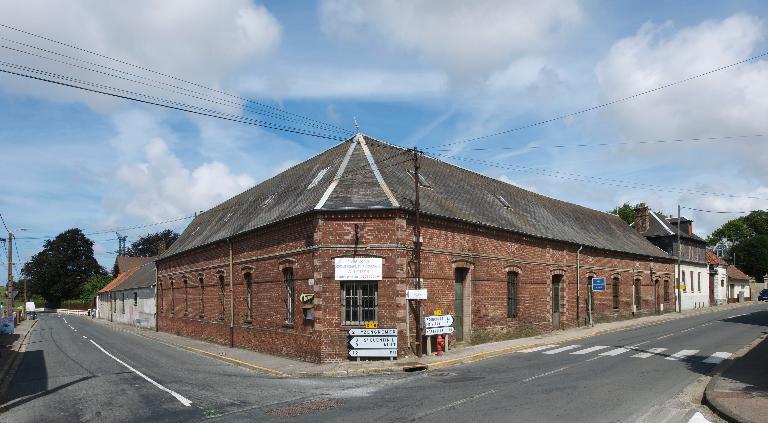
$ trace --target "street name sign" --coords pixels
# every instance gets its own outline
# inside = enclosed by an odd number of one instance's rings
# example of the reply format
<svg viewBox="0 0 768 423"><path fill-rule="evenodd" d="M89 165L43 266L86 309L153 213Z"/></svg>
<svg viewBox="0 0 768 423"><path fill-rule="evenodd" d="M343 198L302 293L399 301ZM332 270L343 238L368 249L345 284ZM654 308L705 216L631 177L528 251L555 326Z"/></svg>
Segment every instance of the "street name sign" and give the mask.
<svg viewBox="0 0 768 423"><path fill-rule="evenodd" d="M397 336L397 328L383 328L381 329L349 329L349 335L352 336Z"/></svg>
<svg viewBox="0 0 768 423"><path fill-rule="evenodd" d="M371 348L386 349L397 349L397 336L389 337L384 337L372 336L370 337L355 337L351 339L350 344L354 349L367 349Z"/></svg>
<svg viewBox="0 0 768 423"><path fill-rule="evenodd" d="M426 328L425 331L425 336L437 335L442 334L446 334L453 333L454 331L454 327L450 326L445 326L447 327Z"/></svg>
<svg viewBox="0 0 768 423"><path fill-rule="evenodd" d="M598 278L592 278L592 290L595 291L606 291L606 278L602 277Z"/></svg>
<svg viewBox="0 0 768 423"><path fill-rule="evenodd" d="M442 315L440 316L428 316L424 318L425 323L424 328L434 328L438 327L451 326L454 320L452 315Z"/></svg>
<svg viewBox="0 0 768 423"><path fill-rule="evenodd" d="M354 357L388 357L392 358L397 357L397 349L353 349L348 351L349 356Z"/></svg>
<svg viewBox="0 0 768 423"><path fill-rule="evenodd" d="M417 289L415 290L406 290L406 299L409 300L426 300L427 298L427 289Z"/></svg>
<svg viewBox="0 0 768 423"><path fill-rule="evenodd" d="M343 257L334 259L335 280L382 280L382 275L383 259L374 257Z"/></svg>

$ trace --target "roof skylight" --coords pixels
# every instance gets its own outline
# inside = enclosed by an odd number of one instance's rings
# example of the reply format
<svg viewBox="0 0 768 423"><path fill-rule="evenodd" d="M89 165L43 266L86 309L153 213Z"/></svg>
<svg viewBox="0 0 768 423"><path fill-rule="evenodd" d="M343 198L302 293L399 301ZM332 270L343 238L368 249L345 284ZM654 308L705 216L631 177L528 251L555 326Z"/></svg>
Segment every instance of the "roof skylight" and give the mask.
<svg viewBox="0 0 768 423"><path fill-rule="evenodd" d="M322 179L329 170L330 166L319 171L319 172L316 176L311 182L306 189L310 189L318 185Z"/></svg>
<svg viewBox="0 0 768 423"><path fill-rule="evenodd" d="M511 208L511 206L504 197L499 194L494 194L495 198L506 208Z"/></svg>
<svg viewBox="0 0 768 423"><path fill-rule="evenodd" d="M432 187L421 173L417 176L419 176L419 185L426 188L432 188ZM409 170L408 171L412 178L415 177L415 173L413 171Z"/></svg>

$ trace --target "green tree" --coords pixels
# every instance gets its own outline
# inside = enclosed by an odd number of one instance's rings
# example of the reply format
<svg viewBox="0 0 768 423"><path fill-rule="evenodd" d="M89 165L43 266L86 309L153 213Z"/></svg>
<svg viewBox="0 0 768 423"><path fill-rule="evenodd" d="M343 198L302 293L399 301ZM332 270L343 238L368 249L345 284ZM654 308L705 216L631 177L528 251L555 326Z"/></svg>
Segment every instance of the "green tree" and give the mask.
<svg viewBox="0 0 768 423"><path fill-rule="evenodd" d="M105 270L98 264L93 253L93 242L85 236L81 230L75 228L63 232L53 239L45 241L43 250L33 256L22 268L23 277L28 278L30 294L33 295L37 294L43 297L49 306L56 307L60 305L62 300L76 298L80 296L83 286L87 280L93 276L106 274Z"/></svg>
<svg viewBox="0 0 768 423"><path fill-rule="evenodd" d="M707 240L710 245L715 245L723 239L733 242L735 244L758 235L768 235L768 211L757 210L752 212L745 216L730 220L711 233Z"/></svg>
<svg viewBox="0 0 768 423"><path fill-rule="evenodd" d="M170 229L167 229L162 231L145 235L133 242L127 250L126 255L134 257L150 257L159 255L162 251L161 250L169 248L179 237L178 233Z"/></svg>
<svg viewBox="0 0 768 423"><path fill-rule="evenodd" d="M86 281L82 288L79 300L83 302L89 303L93 300L96 295L96 293L114 279L108 275L99 274L93 276Z"/></svg>
<svg viewBox="0 0 768 423"><path fill-rule="evenodd" d="M753 277L759 282L763 282L764 275L768 272L768 235L758 235L735 244L730 251L735 254L738 267L747 274Z"/></svg>
<svg viewBox="0 0 768 423"><path fill-rule="evenodd" d="M635 220L635 214L634 207L628 203L624 203L624 204L615 208L608 212L618 216L628 224L632 224Z"/></svg>

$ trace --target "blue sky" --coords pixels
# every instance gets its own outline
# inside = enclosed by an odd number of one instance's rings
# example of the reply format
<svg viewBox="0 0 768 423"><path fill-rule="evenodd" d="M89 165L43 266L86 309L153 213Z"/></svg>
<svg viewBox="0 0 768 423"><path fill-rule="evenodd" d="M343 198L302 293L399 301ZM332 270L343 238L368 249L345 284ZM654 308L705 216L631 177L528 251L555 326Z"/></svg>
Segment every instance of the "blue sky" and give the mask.
<svg viewBox="0 0 768 423"><path fill-rule="evenodd" d="M445 160L550 196L605 211L622 202L646 202L654 209L673 214L678 204L706 210L751 210L768 208L768 155L765 117L768 113L768 59L763 58L629 101L546 124L437 151L435 146L524 126L649 89L761 54L768 50L765 1L634 2L558 1L384 1L256 2L150 1L111 2L35 0L0 4L1 23L192 82L351 130L356 117L364 133L392 143L450 155ZM272 175L335 144L331 141L171 111L4 74L0 76L0 157L7 175L0 187L0 213L17 233L22 261L41 249L43 239L75 226L92 233L174 219L207 208ZM78 80L250 117L227 96L0 26L0 69L21 65ZM702 236L735 215L687 211ZM113 233L92 235L99 261L109 269L117 244ZM717 137L710 141L575 147L584 144L701 138ZM169 227L182 231L186 220L123 232L131 242L147 232ZM225 100L216 104L192 98L170 85ZM66 64L62 61L141 81L143 85ZM61 60L56 62L13 50L9 47ZM502 166L484 166L470 160L493 160Z"/></svg>

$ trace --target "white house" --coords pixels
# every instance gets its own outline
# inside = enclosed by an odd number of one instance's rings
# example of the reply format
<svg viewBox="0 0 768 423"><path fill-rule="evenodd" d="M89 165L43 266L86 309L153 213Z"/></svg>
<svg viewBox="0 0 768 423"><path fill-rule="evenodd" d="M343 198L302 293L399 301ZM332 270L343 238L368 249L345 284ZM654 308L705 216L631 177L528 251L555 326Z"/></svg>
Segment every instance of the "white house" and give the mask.
<svg viewBox="0 0 768 423"><path fill-rule="evenodd" d="M142 265L122 273L114 280L98 293L97 300L97 316L103 319L120 323L147 328L154 328L156 324L155 316L156 310L156 269L154 261L150 261Z"/></svg>
<svg viewBox="0 0 768 423"><path fill-rule="evenodd" d="M745 274L733 264L728 267L728 289L727 294L729 303L749 301L752 300L750 283L752 278Z"/></svg>
<svg viewBox="0 0 768 423"><path fill-rule="evenodd" d="M710 301L710 305L721 305L727 303L728 297L728 276L727 272L728 264L719 256L714 251L706 250L706 257L709 267L709 279Z"/></svg>

